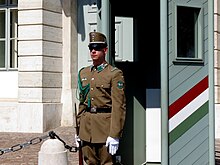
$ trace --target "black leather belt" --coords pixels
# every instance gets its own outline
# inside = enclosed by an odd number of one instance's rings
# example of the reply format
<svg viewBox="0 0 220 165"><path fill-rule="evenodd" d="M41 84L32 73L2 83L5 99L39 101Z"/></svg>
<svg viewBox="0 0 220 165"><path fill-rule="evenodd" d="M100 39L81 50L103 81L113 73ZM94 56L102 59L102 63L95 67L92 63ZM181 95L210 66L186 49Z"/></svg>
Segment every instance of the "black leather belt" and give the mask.
<svg viewBox="0 0 220 165"><path fill-rule="evenodd" d="M92 113L111 113L111 108L102 108L90 107L92 108L87 108L86 111Z"/></svg>

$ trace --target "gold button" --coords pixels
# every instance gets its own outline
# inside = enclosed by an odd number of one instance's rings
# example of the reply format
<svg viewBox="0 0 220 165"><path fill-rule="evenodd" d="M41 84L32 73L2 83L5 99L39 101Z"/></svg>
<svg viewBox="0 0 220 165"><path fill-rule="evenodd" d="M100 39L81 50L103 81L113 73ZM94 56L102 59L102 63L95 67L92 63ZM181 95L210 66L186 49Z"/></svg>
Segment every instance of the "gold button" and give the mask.
<svg viewBox="0 0 220 165"><path fill-rule="evenodd" d="M94 88L91 88L92 91Z"/></svg>
<svg viewBox="0 0 220 165"><path fill-rule="evenodd" d="M94 80L94 78L91 78L91 80Z"/></svg>

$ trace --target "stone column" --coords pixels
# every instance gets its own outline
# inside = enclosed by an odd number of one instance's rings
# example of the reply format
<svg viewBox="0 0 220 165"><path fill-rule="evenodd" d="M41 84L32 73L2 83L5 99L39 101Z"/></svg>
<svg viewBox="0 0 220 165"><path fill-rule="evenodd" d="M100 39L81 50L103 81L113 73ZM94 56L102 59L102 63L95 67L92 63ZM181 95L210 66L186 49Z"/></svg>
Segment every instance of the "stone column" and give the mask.
<svg viewBox="0 0 220 165"><path fill-rule="evenodd" d="M62 106L61 102L62 80L62 6L60 0L19 0L18 3L18 51L19 57L18 62L19 66L18 83L19 87L18 90L18 112L17 116L18 132L42 132L60 126L61 122L61 118Z"/></svg>
<svg viewBox="0 0 220 165"><path fill-rule="evenodd" d="M77 40L78 42L77 35L77 0L63 0L62 3L62 7L63 11L62 15L63 29L63 65L62 94L61 101L63 104L63 108L61 121L61 125L64 126L71 126L75 124L75 120L73 120L74 107L74 103L78 104L76 99L77 77L77 59L78 61L77 54Z"/></svg>
<svg viewBox="0 0 220 165"><path fill-rule="evenodd" d="M215 82L214 86L215 94L215 138L220 138L220 50L220 29L220 3L218 0L214 0L214 64Z"/></svg>

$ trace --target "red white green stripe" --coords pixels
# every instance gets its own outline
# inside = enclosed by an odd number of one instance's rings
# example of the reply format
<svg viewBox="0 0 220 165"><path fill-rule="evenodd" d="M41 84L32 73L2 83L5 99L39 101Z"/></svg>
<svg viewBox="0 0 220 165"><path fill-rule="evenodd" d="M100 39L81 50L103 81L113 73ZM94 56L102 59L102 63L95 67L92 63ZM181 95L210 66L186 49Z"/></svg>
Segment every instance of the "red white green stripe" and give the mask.
<svg viewBox="0 0 220 165"><path fill-rule="evenodd" d="M200 120L208 111L208 101L209 97L208 82L208 76L207 76L197 84L193 87L177 100L169 106L169 132L171 136L172 134L176 136L175 138L175 139L179 138L177 136L179 136L184 133L183 130L187 131L190 127L194 124L190 124L189 128L189 123L187 124L185 123L191 121L190 123L195 123L195 122ZM184 127L184 129L177 129L177 127ZM189 116L191 116L194 115L193 119ZM198 112L196 111L201 111L202 112ZM191 120L195 120L193 122ZM175 134L173 133L176 132Z"/></svg>
<svg viewBox="0 0 220 165"><path fill-rule="evenodd" d="M174 129L180 124L187 118L197 110L206 102L208 101L208 97L209 97L208 93L208 89L207 89L203 92L197 97L193 100L177 113L169 120L169 132L170 132Z"/></svg>

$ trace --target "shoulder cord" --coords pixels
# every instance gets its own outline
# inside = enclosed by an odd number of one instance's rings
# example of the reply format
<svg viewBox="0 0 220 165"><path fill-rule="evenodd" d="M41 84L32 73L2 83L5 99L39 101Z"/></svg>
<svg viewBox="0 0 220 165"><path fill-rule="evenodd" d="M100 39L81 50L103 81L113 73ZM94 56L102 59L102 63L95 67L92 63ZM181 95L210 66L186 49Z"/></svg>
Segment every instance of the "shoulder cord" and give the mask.
<svg viewBox="0 0 220 165"><path fill-rule="evenodd" d="M81 103L85 101L86 97L89 92L90 88L90 84L88 84L84 87L83 88L80 75L80 71L84 68L80 69L79 74L78 72L78 76L77 91L76 89L78 96L80 96L76 98L81 102ZM89 95L88 96L88 107L92 106L91 105L91 101Z"/></svg>

